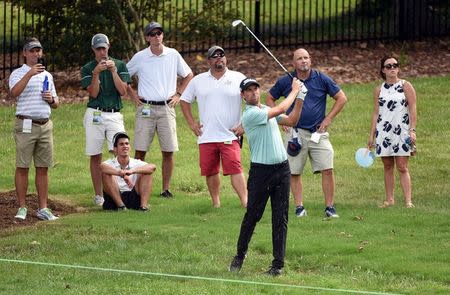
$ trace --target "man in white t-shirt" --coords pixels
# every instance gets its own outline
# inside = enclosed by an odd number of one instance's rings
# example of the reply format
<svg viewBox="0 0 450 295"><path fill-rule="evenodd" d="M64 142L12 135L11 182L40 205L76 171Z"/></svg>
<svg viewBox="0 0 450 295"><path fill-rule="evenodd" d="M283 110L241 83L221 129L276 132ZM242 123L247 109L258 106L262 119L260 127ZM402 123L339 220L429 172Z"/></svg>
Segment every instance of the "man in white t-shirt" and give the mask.
<svg viewBox="0 0 450 295"><path fill-rule="evenodd" d="M101 163L100 167L102 174L104 202L103 209L108 210L125 210L128 208L144 211L148 211L148 202L152 189L153 173L156 169L155 165L144 162L138 159L130 158L130 147L129 138L127 134L123 132L119 132L114 135L113 142L113 147L116 158L107 160Z"/></svg>
<svg viewBox="0 0 450 295"><path fill-rule="evenodd" d="M246 77L241 73L227 69L227 60L223 48L214 45L207 51L207 60L210 70L194 77L186 88L181 97L181 107L185 118L191 129L198 139L201 175L206 177L206 181L214 208L220 207L220 180L219 171L221 162L224 175L230 175L232 185L240 199L242 208L247 206L247 191L240 158L240 147L239 140L243 133L243 129L240 123L241 119L241 97L238 84ZM197 99L200 121L196 121L192 115L191 104Z"/></svg>
<svg viewBox="0 0 450 295"><path fill-rule="evenodd" d="M48 194L48 168L52 167L53 147L53 124L50 119L51 109L58 108L59 102L51 74L45 70L44 62L42 61L43 47L37 38L30 38L25 41L23 52L26 63L11 73L9 80L9 85L11 96L17 99L14 137L16 144L16 170L15 175L16 193L18 198L19 208L15 218L23 220L27 217L26 198L29 169L33 158L36 169L36 188L39 199L39 208L36 214L38 218L45 220L54 220L58 219L47 206Z"/></svg>
<svg viewBox="0 0 450 295"><path fill-rule="evenodd" d="M156 22L152 22L145 27L144 34L149 47L135 54L127 64L130 76L138 75L138 94L130 86L127 91L137 104L135 127L135 158L145 160L145 155L153 140L156 131L162 154L162 190L161 197L169 198L173 196L169 189L174 166L173 153L178 150L178 144L176 130L176 116L175 107L179 102L181 94L193 76L192 71L181 56L175 49L164 46L163 41L164 34L162 26ZM177 76L183 78L177 90Z"/></svg>

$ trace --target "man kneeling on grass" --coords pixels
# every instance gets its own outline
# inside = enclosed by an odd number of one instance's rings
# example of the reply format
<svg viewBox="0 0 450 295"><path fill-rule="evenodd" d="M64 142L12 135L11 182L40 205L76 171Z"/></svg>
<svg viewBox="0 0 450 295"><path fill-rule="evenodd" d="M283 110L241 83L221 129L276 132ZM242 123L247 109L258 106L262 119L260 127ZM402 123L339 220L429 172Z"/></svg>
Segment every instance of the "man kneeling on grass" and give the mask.
<svg viewBox="0 0 450 295"><path fill-rule="evenodd" d="M126 210L127 208L145 211L149 211L148 202L152 189L153 173L156 169L156 166L134 158L130 158L130 149L129 136L125 133L119 132L114 135L113 142L113 148L116 158L102 162L100 168L101 168L104 194L104 198L103 209L108 210Z"/></svg>

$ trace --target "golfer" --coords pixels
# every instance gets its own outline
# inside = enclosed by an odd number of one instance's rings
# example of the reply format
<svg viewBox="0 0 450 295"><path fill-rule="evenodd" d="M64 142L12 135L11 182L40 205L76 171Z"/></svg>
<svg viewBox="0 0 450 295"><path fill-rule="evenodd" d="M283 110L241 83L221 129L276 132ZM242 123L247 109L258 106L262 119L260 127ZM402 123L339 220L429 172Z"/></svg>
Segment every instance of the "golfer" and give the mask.
<svg viewBox="0 0 450 295"><path fill-rule="evenodd" d="M286 152L277 123L283 125L292 126L296 124L299 118L305 94L303 90L297 99L293 110L288 116L284 114L297 96L302 84L297 78L293 79L291 92L286 99L277 106L270 108L260 103L260 85L255 79L247 78L240 83L241 94L246 103L242 123L249 142L251 157L251 164L248 181L248 200L247 209L242 222L237 247L237 252L228 269L236 272L240 270L247 253L249 243L257 222L262 218L268 198L271 197L272 217L272 227L273 259L272 264L266 274L273 276L281 275L284 265L285 250L287 231L289 198L290 180L290 170Z"/></svg>

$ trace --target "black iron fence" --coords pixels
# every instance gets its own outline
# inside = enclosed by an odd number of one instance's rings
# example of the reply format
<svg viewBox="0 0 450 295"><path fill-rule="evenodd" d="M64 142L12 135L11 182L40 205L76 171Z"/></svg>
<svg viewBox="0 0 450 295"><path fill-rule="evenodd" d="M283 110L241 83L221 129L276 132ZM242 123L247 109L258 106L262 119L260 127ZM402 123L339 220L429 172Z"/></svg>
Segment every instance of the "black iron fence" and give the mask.
<svg viewBox="0 0 450 295"><path fill-rule="evenodd" d="M234 27L230 24L233 19L240 19L270 48L289 47L312 44L349 44L353 42L368 41L405 40L426 37L450 36L450 1L446 0L259 0L223 0L218 2L221 6L208 14L204 13L208 5L213 5L213 0L173 0L165 1L149 0L147 4L154 5L156 11L150 18L161 23L165 29L165 40L168 45L176 48L183 54L204 52L213 44L220 44L226 49L241 51L258 51L262 48L241 25ZM79 66L89 58L89 42L82 51L79 47L66 48L58 43L59 39L89 40L93 32L76 31L72 28L63 28L59 34L52 34L52 30L46 29L52 19L47 19L35 7L32 13L26 9L34 0L0 1L0 54L0 78L4 80L11 71L22 63L21 45L26 37L35 36L39 38L47 50L50 64L57 67L61 65L56 57L52 60L52 51L59 51L62 56L75 56L75 61L79 60ZM121 52L115 52L115 56L123 58L130 56L130 52L136 51L136 46L129 45L125 36L116 36L116 40L124 41ZM208 21L215 20L214 26L207 26L201 21L205 14ZM128 23L128 29L135 35L137 31L133 23ZM143 26L149 21L143 18L139 24ZM121 19L126 22L134 16L126 16ZM108 0L94 1L100 5ZM72 34L69 39L64 32ZM80 34L87 35L80 38ZM118 2L125 5L123 1Z"/></svg>

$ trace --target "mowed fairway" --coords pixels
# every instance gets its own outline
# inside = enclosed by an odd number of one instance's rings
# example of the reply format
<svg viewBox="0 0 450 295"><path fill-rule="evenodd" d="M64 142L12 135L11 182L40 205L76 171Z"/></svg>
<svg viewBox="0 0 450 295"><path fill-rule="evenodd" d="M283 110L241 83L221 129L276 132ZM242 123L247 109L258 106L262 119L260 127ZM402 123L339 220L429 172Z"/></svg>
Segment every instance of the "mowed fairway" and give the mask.
<svg viewBox="0 0 450 295"><path fill-rule="evenodd" d="M377 208L384 198L383 169L379 159L368 170L355 165L354 157L355 149L366 146L373 104L372 91L375 83L364 85L341 85L349 98L348 104L330 127L331 139L335 149L336 209L341 218L329 220L323 218L323 201L320 176L311 174L309 167L304 177L305 204L309 214L303 219L295 218L291 201L285 272L281 277L273 279L261 274L269 267L272 259L270 205L256 228L244 266L240 274L228 273L227 268L234 254L241 220L244 213L227 177L222 179L222 209L212 208L204 179L199 176L198 152L194 137L178 108L178 135L180 143L173 180L174 200L158 198L161 186L161 155L156 141L146 159L158 165L151 202L151 213L141 213L130 210L122 213L104 212L93 205L88 160L84 155L84 130L82 124L85 105L65 105L54 111L55 166L50 172L50 197L86 208L86 212L65 216L54 222L41 222L32 227L6 230L0 233L0 294L306 294L369 294L389 293L402 294L450 294L450 207L450 150L449 145L450 85L448 77L411 79L418 94L417 154L410 162L415 209L405 209L397 177L396 206L388 209ZM14 107L0 107L0 191L14 189L15 144L12 136ZM124 112L127 130L133 137L134 119L134 106L127 101ZM243 163L247 174L249 165L248 143L244 142ZM30 174L30 190L34 191L34 173Z"/></svg>

